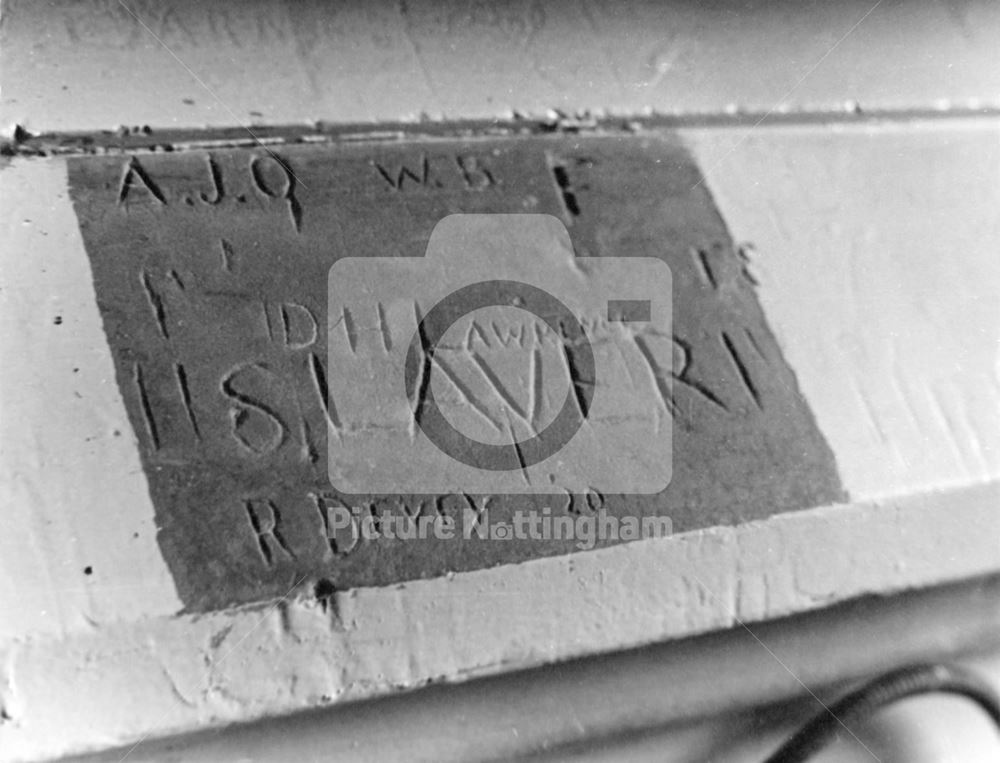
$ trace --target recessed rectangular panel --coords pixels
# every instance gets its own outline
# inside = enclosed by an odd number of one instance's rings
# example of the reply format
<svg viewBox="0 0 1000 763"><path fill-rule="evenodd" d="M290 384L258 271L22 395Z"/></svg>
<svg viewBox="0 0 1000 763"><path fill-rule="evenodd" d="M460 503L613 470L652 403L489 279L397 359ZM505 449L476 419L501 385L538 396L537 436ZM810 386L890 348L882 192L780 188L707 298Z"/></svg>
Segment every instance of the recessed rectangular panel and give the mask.
<svg viewBox="0 0 1000 763"><path fill-rule="evenodd" d="M187 608L201 611L283 595L295 586L319 584L323 590L386 584L630 541L625 519L667 518L674 532L747 521L841 499L835 465L760 310L742 250L730 238L691 157L671 133L642 136L549 136L342 144L84 157L70 159L70 190L94 273L96 296L158 517L159 543ZM660 258L672 276L673 325L668 335L648 334L625 354L608 345L597 365L611 369L614 415L668 415L672 426L672 479L665 491L647 496L589 491L544 495L471 491L377 494L360 505L337 492L327 476L327 436L347 426L332 390L342 389L345 369L328 358L327 278L343 257L422 257L436 223L455 213L547 214L567 229L577 263L585 271L588 258ZM638 332L646 312L607 282L607 330ZM393 518L451 518L453 536L399 537ZM484 379L490 374L489 342L511 337L480 323ZM589 535L597 516L618 520L619 533ZM407 318L386 314L386 325L404 325ZM364 379L345 391L365 396ZM539 518L537 527L520 521L530 511ZM553 525L583 531L556 535ZM347 535L329 526L347 520Z"/></svg>

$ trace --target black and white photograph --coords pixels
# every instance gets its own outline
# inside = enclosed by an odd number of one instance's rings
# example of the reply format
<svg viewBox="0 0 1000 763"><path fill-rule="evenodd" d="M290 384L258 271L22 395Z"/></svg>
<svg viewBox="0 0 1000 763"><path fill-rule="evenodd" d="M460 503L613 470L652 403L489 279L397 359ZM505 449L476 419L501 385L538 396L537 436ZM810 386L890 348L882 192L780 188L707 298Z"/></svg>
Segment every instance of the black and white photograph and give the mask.
<svg viewBox="0 0 1000 763"><path fill-rule="evenodd" d="M995 763L1000 760L1000 4L986 0L369 0L0 0L0 763L602 763Z"/></svg>

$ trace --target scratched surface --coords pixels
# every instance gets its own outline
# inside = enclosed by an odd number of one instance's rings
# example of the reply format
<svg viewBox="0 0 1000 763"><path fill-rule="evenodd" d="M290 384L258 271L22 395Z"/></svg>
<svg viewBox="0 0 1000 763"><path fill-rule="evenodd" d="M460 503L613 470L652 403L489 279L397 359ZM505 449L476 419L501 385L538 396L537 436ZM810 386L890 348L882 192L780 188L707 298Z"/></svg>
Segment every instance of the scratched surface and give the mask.
<svg viewBox="0 0 1000 763"><path fill-rule="evenodd" d="M70 159L70 190L93 271L97 300L156 510L160 546L188 610L205 611L282 595L298 584L326 591L364 585L380 585L575 551L575 541L452 539L362 541L348 550L327 538L325 509L339 500L327 477L326 448L330 381L338 372L326 360L327 273L339 257L350 256L421 256L435 223L455 212L545 212L564 220L578 256L651 256L665 258L673 274L673 338L662 351L672 355L673 479L666 491L654 496L393 495L374 499L371 510L455 516L489 502L491 521L522 508L550 506L554 514L589 512L601 507L614 515L670 516L675 532L752 520L843 498L832 454L820 434L758 306L747 260L753 250L733 244L690 155L672 136L556 136L283 147L276 153L242 149Z"/></svg>

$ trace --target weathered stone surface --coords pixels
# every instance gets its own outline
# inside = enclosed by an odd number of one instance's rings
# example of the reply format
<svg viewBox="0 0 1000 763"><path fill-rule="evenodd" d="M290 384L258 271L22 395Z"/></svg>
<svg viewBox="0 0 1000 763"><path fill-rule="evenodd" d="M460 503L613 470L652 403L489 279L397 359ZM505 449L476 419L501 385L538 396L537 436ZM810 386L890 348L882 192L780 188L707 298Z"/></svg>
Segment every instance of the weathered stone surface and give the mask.
<svg viewBox="0 0 1000 763"><path fill-rule="evenodd" d="M758 307L744 251L733 244L691 158L672 136L572 136L284 147L280 151L229 149L207 152L78 158L70 161L70 190L94 273L97 298L157 512L160 544L186 606L195 612L280 595L298 585L318 583L318 591L391 583L576 550L574 541L407 540L363 542L346 554L326 537L323 509L339 500L326 477L327 386L334 373L326 359L326 278L332 264L343 256L421 256L436 222L454 212L544 212L565 221L578 256L651 256L665 258L673 273L673 336L674 466L671 486L658 496L498 496L489 501L491 520L520 508L552 506L554 513L581 513L602 505L613 515L667 515L677 531L744 522L777 513L836 501L842 497L835 466ZM471 503L481 508L487 495L415 495L382 497L374 510L459 514Z"/></svg>

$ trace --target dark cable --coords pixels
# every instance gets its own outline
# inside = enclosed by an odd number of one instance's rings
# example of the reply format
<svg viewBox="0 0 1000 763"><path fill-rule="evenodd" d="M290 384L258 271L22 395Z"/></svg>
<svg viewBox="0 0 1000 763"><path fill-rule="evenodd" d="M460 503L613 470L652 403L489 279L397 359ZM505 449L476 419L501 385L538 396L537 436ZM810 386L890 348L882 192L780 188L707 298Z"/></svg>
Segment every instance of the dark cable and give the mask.
<svg viewBox="0 0 1000 763"><path fill-rule="evenodd" d="M879 677L843 698L817 715L785 742L765 763L802 763L832 741L841 727L849 728L857 721L870 715L881 706L915 695L934 692L945 692L964 696L978 703L989 715L995 724L1000 728L1000 699L989 684L976 674L958 666L931 664L908 667L891 672Z"/></svg>

